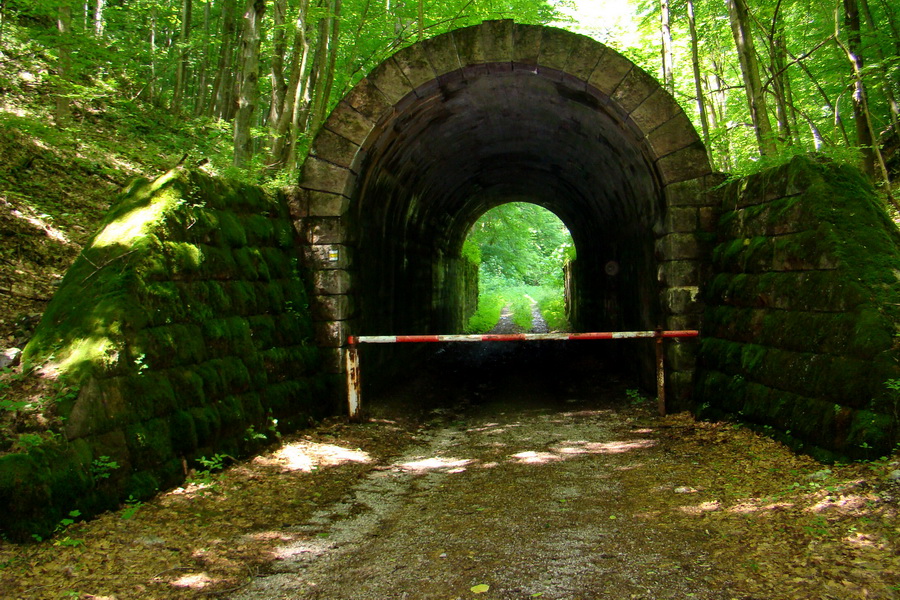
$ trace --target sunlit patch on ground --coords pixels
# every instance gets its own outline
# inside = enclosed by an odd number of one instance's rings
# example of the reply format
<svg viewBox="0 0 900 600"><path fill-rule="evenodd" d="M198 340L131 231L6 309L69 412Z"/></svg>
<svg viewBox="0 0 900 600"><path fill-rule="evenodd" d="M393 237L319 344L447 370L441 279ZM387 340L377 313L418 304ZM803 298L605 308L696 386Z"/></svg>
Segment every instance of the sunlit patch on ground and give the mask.
<svg viewBox="0 0 900 600"><path fill-rule="evenodd" d="M369 454L359 449L347 448L335 445L304 441L300 441L284 445L272 454L255 458L253 462L262 466L279 467L285 471L297 471L308 472L321 467L330 467L348 463L368 463L372 461Z"/></svg>
<svg viewBox="0 0 900 600"><path fill-rule="evenodd" d="M779 502L764 504L758 500L753 499L739 503L727 509L728 513L749 514L793 508L795 504L787 502Z"/></svg>
<svg viewBox="0 0 900 600"><path fill-rule="evenodd" d="M407 471L419 472L432 470L445 469L455 470L460 469L472 463L472 459L463 459L449 458L434 457L403 463L396 466Z"/></svg>
<svg viewBox="0 0 900 600"><path fill-rule="evenodd" d="M170 582L170 585L180 588L199 589L203 589L215 583L217 581L204 572L184 575Z"/></svg>
<svg viewBox="0 0 900 600"><path fill-rule="evenodd" d="M679 507L680 511L686 514L699 515L707 512L716 511L721 508L719 501L716 500L712 501L708 501L692 506L683 506Z"/></svg>

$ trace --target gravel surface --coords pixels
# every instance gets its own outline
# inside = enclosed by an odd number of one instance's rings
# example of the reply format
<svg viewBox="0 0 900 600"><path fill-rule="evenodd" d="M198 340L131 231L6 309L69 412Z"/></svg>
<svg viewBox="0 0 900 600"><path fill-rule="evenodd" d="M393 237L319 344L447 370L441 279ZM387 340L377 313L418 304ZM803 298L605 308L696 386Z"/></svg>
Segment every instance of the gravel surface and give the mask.
<svg viewBox="0 0 900 600"><path fill-rule="evenodd" d="M710 568L701 531L659 532L642 514L642 499L650 495L673 495L680 482L667 476L666 459L638 422L648 414L646 409L613 409L605 400L625 396L621 385L606 380L604 389L591 386L600 380L584 376L575 387L547 378L523 379L521 361L541 360L521 347L497 346L481 349L475 366L471 355L460 359L445 375L466 373L457 402L432 411L442 422L390 465L368 473L344 498L316 514L299 528L307 538L276 549L276 566L233 599L293 598L340 599L428 598L728 598L721 590L707 589L702 578ZM398 392L398 398L426 400L429 395L415 389ZM387 405L376 408L382 418L404 407ZM536 355L561 357L554 347L544 346Z"/></svg>

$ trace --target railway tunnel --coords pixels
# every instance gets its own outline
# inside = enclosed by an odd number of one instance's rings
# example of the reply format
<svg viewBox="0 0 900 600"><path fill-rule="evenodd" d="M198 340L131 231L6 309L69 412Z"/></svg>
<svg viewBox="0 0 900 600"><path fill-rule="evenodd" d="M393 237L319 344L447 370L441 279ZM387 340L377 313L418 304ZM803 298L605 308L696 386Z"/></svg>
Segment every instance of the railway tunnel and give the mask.
<svg viewBox="0 0 900 600"><path fill-rule="evenodd" d="M569 300L574 328L579 331L697 327L700 308L697 297L702 271L700 231L713 228L715 214L704 193L711 175L704 148L684 111L653 78L611 49L591 39L553 28L494 21L448 33L407 47L381 64L340 102L313 143L292 208L314 283L313 307L320 345L329 348L330 369L341 371L341 350L347 336L461 332L472 288L460 250L470 226L488 209L510 201L532 202L554 212L571 231L578 257L569 268ZM670 380L675 387L690 381L690 352L681 350ZM629 359L652 373L653 348L649 344Z"/></svg>

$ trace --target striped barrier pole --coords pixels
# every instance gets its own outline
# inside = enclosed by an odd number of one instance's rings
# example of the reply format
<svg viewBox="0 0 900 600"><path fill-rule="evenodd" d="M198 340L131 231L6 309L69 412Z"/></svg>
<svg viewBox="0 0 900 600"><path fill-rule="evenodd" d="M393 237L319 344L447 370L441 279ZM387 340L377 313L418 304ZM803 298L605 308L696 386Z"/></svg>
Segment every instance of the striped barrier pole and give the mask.
<svg viewBox="0 0 900 600"><path fill-rule="evenodd" d="M661 416L665 416L665 383L663 341L669 338L690 338L699 336L699 330L678 330L672 331L657 330L653 331L572 333L467 334L349 336L346 352L346 365L348 396L348 410L350 419L355 421L360 420L362 411L359 355L358 344L430 343L461 342L555 341L584 340L648 339L656 339L657 387L658 410Z"/></svg>

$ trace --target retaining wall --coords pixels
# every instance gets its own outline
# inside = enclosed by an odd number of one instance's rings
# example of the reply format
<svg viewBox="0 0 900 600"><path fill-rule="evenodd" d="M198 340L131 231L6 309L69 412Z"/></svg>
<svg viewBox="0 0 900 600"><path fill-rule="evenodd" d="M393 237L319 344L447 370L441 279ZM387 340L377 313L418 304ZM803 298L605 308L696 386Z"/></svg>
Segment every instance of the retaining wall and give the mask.
<svg viewBox="0 0 900 600"><path fill-rule="evenodd" d="M855 169L798 157L787 165L732 183L722 190L722 211L712 260L713 276L705 287L705 306L694 397L702 414L731 415L766 430L795 447L824 459L849 458L864 459L889 454L898 438L897 419L900 397L885 384L900 377L898 334L900 291L900 235L862 175Z"/></svg>
<svg viewBox="0 0 900 600"><path fill-rule="evenodd" d="M155 182L138 181L111 210L101 228L66 275L24 354L26 368L40 368L47 377L63 377L80 388L79 395L54 407L63 424L56 437L27 451L0 457L0 529L16 539L46 533L72 509L88 515L116 506L125 498L142 499L181 482L196 458L218 454L237 456L248 453L276 434L335 410L325 398L329 380L322 374L303 276L300 272L295 234L285 199L252 187L213 179L199 173L171 172ZM118 464L117 468L99 469L95 461Z"/></svg>

